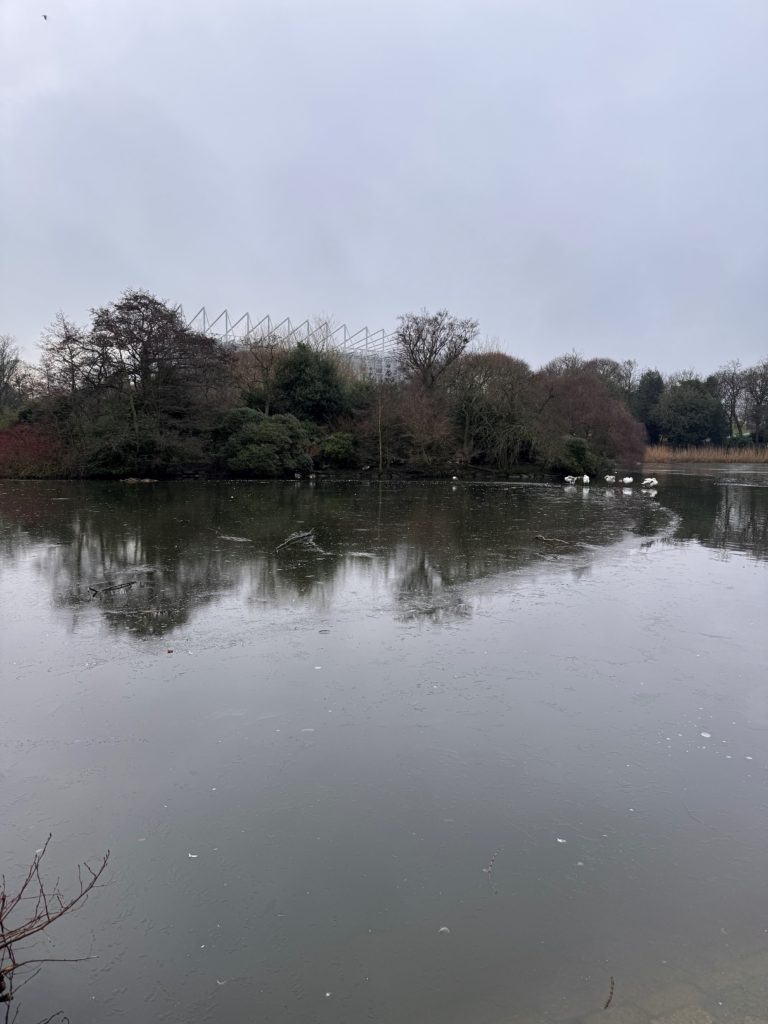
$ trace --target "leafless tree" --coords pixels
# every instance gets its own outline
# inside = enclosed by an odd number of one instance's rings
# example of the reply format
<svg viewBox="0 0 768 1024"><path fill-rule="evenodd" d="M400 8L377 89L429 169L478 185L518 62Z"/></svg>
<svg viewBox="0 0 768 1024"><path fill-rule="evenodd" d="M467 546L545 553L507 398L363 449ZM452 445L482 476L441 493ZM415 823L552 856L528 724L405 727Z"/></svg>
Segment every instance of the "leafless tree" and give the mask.
<svg viewBox="0 0 768 1024"><path fill-rule="evenodd" d="M336 350L333 341L334 332L339 326L333 316L320 313L309 317L309 333L307 337L307 342L314 350L325 353Z"/></svg>
<svg viewBox="0 0 768 1024"><path fill-rule="evenodd" d="M58 880L51 885L46 883L40 870L51 840L50 834L41 849L36 852L24 878L16 888L9 889L5 876L0 877L0 1004L5 1003L4 1024L14 1024L18 1014L18 1003L12 1016L11 1004L19 990L37 975L44 964L54 962L78 962L92 957L53 957L37 956L27 943L45 931L58 920L85 903L89 895L99 884L109 861L109 850L94 867L84 861L77 869L78 882L69 894L64 893ZM48 1022L64 1016L59 1012L49 1017Z"/></svg>
<svg viewBox="0 0 768 1024"><path fill-rule="evenodd" d="M448 388L456 420L461 425L464 462L471 462L476 454L494 463L506 473L516 461L530 428L529 406L531 371L525 362L498 351L482 351L464 355L454 366L448 377Z"/></svg>
<svg viewBox="0 0 768 1024"><path fill-rule="evenodd" d="M744 382L747 410L747 418L752 430L753 441L760 443L768 440L768 357L761 362L745 371Z"/></svg>
<svg viewBox="0 0 768 1024"><path fill-rule="evenodd" d="M451 426L446 395L440 390L423 391L414 383L402 390L399 401L403 431L409 442L412 462L424 468L436 463L443 463L449 455L451 447Z"/></svg>
<svg viewBox="0 0 768 1024"><path fill-rule="evenodd" d="M644 446L643 428L632 416L623 400L616 397L609 384L587 363L565 356L551 362L534 375L534 414L533 435L538 456L545 462L556 462L561 456L565 438L579 438L588 443L593 452L614 462L630 465L641 457Z"/></svg>
<svg viewBox="0 0 768 1024"><path fill-rule="evenodd" d="M55 320L44 333L41 345L42 350L41 363L41 379L43 392L50 396L73 396L90 382L93 375L93 361L88 350L86 332L59 312Z"/></svg>
<svg viewBox="0 0 768 1024"><path fill-rule="evenodd" d="M446 371L463 353L471 342L478 336L478 322L472 319L460 319L451 315L445 308L431 315L425 310L418 314L409 313L399 317L400 324L396 332L396 343L400 362L406 374L421 383L426 390L431 390Z"/></svg>
<svg viewBox="0 0 768 1024"><path fill-rule="evenodd" d="M9 404L17 383L22 366L20 352L14 338L9 335L0 335L0 409Z"/></svg>
<svg viewBox="0 0 768 1024"><path fill-rule="evenodd" d="M745 395L745 372L738 360L732 360L718 369L714 377L721 401L729 419L729 437L734 435L734 427L738 437L742 434L742 425L740 417Z"/></svg>
<svg viewBox="0 0 768 1024"><path fill-rule="evenodd" d="M235 378L243 393L253 401L257 399L265 415L269 415L275 396L278 367L284 358L289 347L288 341L282 334L271 332L262 336L249 336L239 343L235 353Z"/></svg>
<svg viewBox="0 0 768 1024"><path fill-rule="evenodd" d="M581 354L574 350L568 353L556 357L542 367L540 373L552 378L567 376L581 370L584 366L586 361Z"/></svg>
<svg viewBox="0 0 768 1024"><path fill-rule="evenodd" d="M585 364L587 368L593 370L602 381L607 384L614 394L629 404L637 384L637 362L630 359L619 361L605 357L592 358Z"/></svg>
<svg viewBox="0 0 768 1024"><path fill-rule="evenodd" d="M232 354L218 339L188 329L177 310L145 291L126 291L117 302L93 310L89 328L80 328L60 314L42 340L41 391L70 455L73 471L83 471L95 464L114 465L115 458L126 473L148 475L170 457L195 462L200 456L204 436L229 400L232 384Z"/></svg>

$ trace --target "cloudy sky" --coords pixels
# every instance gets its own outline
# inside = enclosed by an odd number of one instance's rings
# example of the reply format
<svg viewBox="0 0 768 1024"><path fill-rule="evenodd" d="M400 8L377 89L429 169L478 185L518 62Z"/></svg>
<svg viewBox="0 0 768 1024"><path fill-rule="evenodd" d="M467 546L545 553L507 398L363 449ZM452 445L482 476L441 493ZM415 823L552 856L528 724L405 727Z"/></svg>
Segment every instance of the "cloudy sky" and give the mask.
<svg viewBox="0 0 768 1024"><path fill-rule="evenodd" d="M762 0L152 0L1 0L0 5L0 333L11 332L31 356L42 328L61 308L76 319L130 287L144 287L193 311L199 308L299 319L323 312L352 327L393 328L401 311L442 306L479 320L483 334L536 365L565 350L638 359L641 365L709 370L732 357L752 362L768 354L768 2Z"/></svg>

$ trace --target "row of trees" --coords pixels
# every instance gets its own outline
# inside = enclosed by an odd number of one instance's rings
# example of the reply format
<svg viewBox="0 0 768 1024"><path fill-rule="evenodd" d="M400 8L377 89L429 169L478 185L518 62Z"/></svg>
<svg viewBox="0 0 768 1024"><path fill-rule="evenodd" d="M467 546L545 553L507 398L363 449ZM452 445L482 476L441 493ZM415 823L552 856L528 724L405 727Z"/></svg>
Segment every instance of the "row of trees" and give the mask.
<svg viewBox="0 0 768 1024"><path fill-rule="evenodd" d="M461 469L506 474L523 465L554 471L596 472L637 463L646 440L666 439L675 444L717 442L750 429L754 439L765 440L768 415L768 362L746 370L733 363L705 381L687 373L665 380L655 369L638 375L636 363L565 355L536 370L518 358L477 347L478 322L441 312L402 315L396 335L396 360L387 368L344 357L328 344L328 330L316 329L310 343L292 344L277 332L231 344L188 328L174 309L146 292L130 291L114 303L92 310L89 325L80 326L60 315L44 335L39 366L25 367L10 338L0 342L0 471L6 475L168 476L192 473L272 477L307 473L318 466L386 471L399 468L427 474Z"/></svg>
<svg viewBox="0 0 768 1024"><path fill-rule="evenodd" d="M738 361L731 361L705 380L690 372L678 374L666 380L655 370L647 371L639 378L632 405L635 415L645 424L650 442L664 441L673 446L709 444L765 444L768 440L768 358L754 366L744 369Z"/></svg>

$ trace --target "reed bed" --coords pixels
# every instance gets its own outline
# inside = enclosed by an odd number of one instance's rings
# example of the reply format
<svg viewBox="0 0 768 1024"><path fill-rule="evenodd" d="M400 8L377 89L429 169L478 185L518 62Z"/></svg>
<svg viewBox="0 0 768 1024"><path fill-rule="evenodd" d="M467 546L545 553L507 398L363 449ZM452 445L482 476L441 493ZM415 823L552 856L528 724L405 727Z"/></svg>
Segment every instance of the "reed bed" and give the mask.
<svg viewBox="0 0 768 1024"><path fill-rule="evenodd" d="M657 444L646 446L644 461L650 463L681 463L685 462L704 463L768 463L768 445L755 445L739 447L711 446L671 448L665 445Z"/></svg>

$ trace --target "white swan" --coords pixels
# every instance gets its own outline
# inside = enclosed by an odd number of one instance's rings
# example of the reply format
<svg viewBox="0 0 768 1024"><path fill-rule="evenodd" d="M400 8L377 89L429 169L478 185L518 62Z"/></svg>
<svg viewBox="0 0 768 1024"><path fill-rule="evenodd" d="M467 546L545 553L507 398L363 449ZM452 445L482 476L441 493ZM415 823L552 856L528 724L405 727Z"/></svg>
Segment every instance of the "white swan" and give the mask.
<svg viewBox="0 0 768 1024"><path fill-rule="evenodd" d="M564 479L567 484L575 484L577 480L577 477L572 475L568 475L564 477Z"/></svg>
<svg viewBox="0 0 768 1024"><path fill-rule="evenodd" d="M616 480L616 476L614 475L606 475L604 478L606 483L613 484Z"/></svg>
<svg viewBox="0 0 768 1024"><path fill-rule="evenodd" d="M658 480L654 477L648 477L643 480L641 486L644 487L648 487L652 488L658 486Z"/></svg>
<svg viewBox="0 0 768 1024"><path fill-rule="evenodd" d="M621 479L621 483L625 485L631 485L633 482L633 477L626 476Z"/></svg>
<svg viewBox="0 0 768 1024"><path fill-rule="evenodd" d="M590 481L590 477L588 475L584 474L582 477L581 482L585 485L589 485Z"/></svg>

